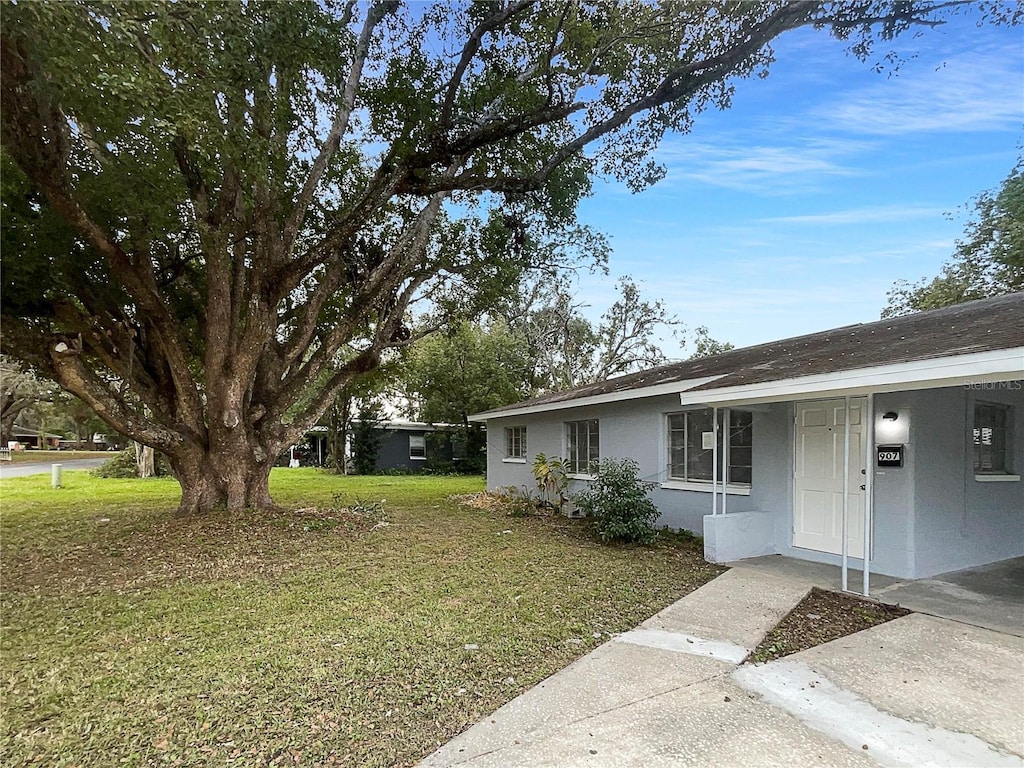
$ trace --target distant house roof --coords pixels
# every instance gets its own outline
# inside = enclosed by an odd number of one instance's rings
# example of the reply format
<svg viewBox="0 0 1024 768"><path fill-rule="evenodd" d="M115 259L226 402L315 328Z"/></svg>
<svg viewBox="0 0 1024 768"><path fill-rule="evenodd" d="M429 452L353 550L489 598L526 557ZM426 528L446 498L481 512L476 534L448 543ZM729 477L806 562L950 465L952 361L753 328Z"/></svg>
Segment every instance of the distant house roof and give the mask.
<svg viewBox="0 0 1024 768"><path fill-rule="evenodd" d="M459 426L454 424L442 423L433 423L398 420L395 419L382 422L378 425L381 429L401 431L433 431L450 429Z"/></svg>
<svg viewBox="0 0 1024 768"><path fill-rule="evenodd" d="M457 428L461 425L438 422L439 423L418 422L401 419L391 419L387 420L375 421L374 426L382 430L405 431L422 431L429 432ZM327 433L328 427L324 425L316 425L309 430L310 433ZM351 420L353 424L359 423L359 419L355 418Z"/></svg>
<svg viewBox="0 0 1024 768"><path fill-rule="evenodd" d="M864 392L948 386L972 382L1024 378L1024 291L940 309L845 327L734 350L699 359L675 363L539 397L472 416L473 421L679 392L681 404L720 404L767 401L835 393L855 394Z"/></svg>
<svg viewBox="0 0 1024 768"><path fill-rule="evenodd" d="M34 438L43 437L44 439L53 438L61 438L61 435L45 432L41 432L38 430L22 427L16 424L11 428L11 435L17 437L30 437Z"/></svg>

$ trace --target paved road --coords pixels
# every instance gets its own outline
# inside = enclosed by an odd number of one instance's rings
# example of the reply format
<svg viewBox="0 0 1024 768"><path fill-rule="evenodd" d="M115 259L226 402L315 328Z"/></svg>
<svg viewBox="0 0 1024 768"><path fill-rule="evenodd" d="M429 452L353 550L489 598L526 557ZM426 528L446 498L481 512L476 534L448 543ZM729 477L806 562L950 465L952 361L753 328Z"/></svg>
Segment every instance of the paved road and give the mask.
<svg viewBox="0 0 1024 768"><path fill-rule="evenodd" d="M60 462L52 461L25 463L0 463L0 479L43 474L50 474L52 463L60 463L65 471L72 470L84 470L96 468L109 460L104 458L94 458L92 459L80 459Z"/></svg>

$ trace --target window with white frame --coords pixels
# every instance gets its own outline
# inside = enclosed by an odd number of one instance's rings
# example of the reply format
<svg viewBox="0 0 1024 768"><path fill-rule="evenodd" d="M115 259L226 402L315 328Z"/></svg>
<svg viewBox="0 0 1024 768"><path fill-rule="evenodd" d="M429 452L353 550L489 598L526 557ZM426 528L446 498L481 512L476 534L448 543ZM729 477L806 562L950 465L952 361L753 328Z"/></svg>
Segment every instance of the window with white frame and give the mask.
<svg viewBox="0 0 1024 768"><path fill-rule="evenodd" d="M424 435L409 435L409 455L410 459L421 460L426 460L426 439Z"/></svg>
<svg viewBox="0 0 1024 768"><path fill-rule="evenodd" d="M974 471L976 475L994 475L1011 474L1012 470L1011 452L1012 448L1012 409L1009 405L979 402L975 404L973 433L974 455Z"/></svg>
<svg viewBox="0 0 1024 768"><path fill-rule="evenodd" d="M527 428L524 426L505 427L506 458L515 459L525 459L527 448Z"/></svg>
<svg viewBox="0 0 1024 768"><path fill-rule="evenodd" d="M724 444L724 434L728 434L729 443L728 460L728 481L730 485L750 485L752 480L752 412L737 410L719 411L719 432L716 440L714 436L714 419L712 410L704 409L668 415L668 479L690 482L712 482L714 462L714 448L717 442L718 456L717 480L722 481L725 457Z"/></svg>
<svg viewBox="0 0 1024 768"><path fill-rule="evenodd" d="M584 421L565 422L567 471L571 474L587 474L591 463L598 461L600 457L599 438L599 420L584 420Z"/></svg>

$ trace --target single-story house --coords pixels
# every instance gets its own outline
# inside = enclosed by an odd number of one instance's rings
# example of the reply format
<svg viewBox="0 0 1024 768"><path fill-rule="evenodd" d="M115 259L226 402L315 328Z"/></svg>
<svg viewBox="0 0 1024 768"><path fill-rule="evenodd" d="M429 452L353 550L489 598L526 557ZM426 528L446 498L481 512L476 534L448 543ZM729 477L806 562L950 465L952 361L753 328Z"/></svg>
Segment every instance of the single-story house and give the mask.
<svg viewBox="0 0 1024 768"><path fill-rule="evenodd" d="M380 441L375 471L379 472L394 471L417 473L438 467L451 468L456 459L456 452L453 443L452 427L450 425L394 420L379 424Z"/></svg>
<svg viewBox="0 0 1024 768"><path fill-rule="evenodd" d="M374 425L378 446L373 473L396 472L414 474L426 471L451 471L457 469L463 460L461 446L458 437L458 426L447 424L435 424L396 419L380 421ZM278 466L325 466L330 460L330 446L326 426L318 425L307 432L302 441L278 458ZM348 429L345 449L352 466L354 432L358 419Z"/></svg>
<svg viewBox="0 0 1024 768"><path fill-rule="evenodd" d="M658 483L651 496L661 513L659 524L703 534L706 558L719 563L772 553L839 565L863 570L865 592L870 571L902 578L918 578L1024 555L1024 292L941 309L830 330L669 365L539 397L475 415L472 420L486 422L488 435L487 487L532 486L531 461L538 452L565 458L575 488L586 482L593 461L607 457L629 457L640 463L642 479Z"/></svg>
<svg viewBox="0 0 1024 768"><path fill-rule="evenodd" d="M60 435L23 427L14 424L7 441L7 447L13 448L12 443L18 444L21 448L56 449L61 439Z"/></svg>

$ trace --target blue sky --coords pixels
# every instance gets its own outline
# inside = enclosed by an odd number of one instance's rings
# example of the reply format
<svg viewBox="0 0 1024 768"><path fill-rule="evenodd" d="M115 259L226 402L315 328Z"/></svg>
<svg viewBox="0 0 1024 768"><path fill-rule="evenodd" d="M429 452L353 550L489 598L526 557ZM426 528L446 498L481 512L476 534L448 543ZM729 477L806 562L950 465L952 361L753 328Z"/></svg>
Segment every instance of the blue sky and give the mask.
<svg viewBox="0 0 1024 768"><path fill-rule="evenodd" d="M649 299L662 299L689 328L706 324L714 338L743 346L878 318L893 281L936 275L968 221L966 206L978 192L996 187L1014 166L1024 134L1024 38L1021 28L977 27L972 17L958 17L946 26L896 41L901 54L917 54L893 76L875 73L825 34L802 29L782 37L776 46L777 61L766 80L738 81L731 110L700 115L690 134L666 137L657 156L669 168L666 180L636 196L616 182L601 181L581 208L581 219L609 234L613 248L609 276L581 276L576 290L595 318L614 301L617 276L632 275ZM667 338L663 347L670 358L690 354Z"/></svg>

